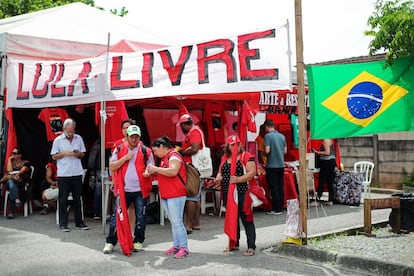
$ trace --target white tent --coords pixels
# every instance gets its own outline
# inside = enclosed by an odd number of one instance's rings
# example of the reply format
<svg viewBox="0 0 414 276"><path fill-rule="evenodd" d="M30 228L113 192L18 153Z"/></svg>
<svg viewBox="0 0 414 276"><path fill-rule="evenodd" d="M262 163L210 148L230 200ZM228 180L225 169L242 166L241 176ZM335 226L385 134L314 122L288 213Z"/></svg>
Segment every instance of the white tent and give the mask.
<svg viewBox="0 0 414 276"><path fill-rule="evenodd" d="M95 56L101 52L103 45L107 45L108 33L110 33L111 39L111 45L123 39L153 43L166 44L161 38L152 35L145 32L126 19L78 2L70 4L40 11L12 17L0 20L0 50L2 53L15 54L21 54L24 56L32 56L38 59L49 58L67 60L70 55L76 53L75 58ZM36 54L41 52L41 57Z"/></svg>

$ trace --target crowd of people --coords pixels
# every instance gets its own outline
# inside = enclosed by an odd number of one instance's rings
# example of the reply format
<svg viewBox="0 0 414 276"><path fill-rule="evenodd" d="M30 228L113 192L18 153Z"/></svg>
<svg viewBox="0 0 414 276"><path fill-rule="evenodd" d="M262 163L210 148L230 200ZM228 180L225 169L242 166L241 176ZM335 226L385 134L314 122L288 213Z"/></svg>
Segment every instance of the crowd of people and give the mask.
<svg viewBox="0 0 414 276"><path fill-rule="evenodd" d="M121 125L123 138L115 142L108 160L108 165L112 181L111 189L112 193L111 215L109 221L109 232L102 252L110 255L118 242L122 251L126 255L144 250L147 208L154 181L156 179L160 201L171 224L172 246L164 251L166 255L173 255L178 259L190 256L188 237L194 230L201 230L200 215L201 195L204 179L200 178L200 189L195 197L187 197L187 191L181 179L186 179L185 163L192 161L192 156L202 149L204 136L203 130L195 124L190 114L183 114L177 122L184 134L184 139L178 151L168 136L163 136L156 139L147 147L141 140L141 128L131 119L124 120ZM82 136L75 133L76 123L73 119L69 118L63 122L63 133L54 139L50 152L50 159L46 166L46 174L41 186L43 207L39 214L45 215L58 206L59 229L64 232L69 232L68 219L68 197L71 196L74 210L75 227L82 230L89 230L83 219L82 191L83 177L85 172L81 162L87 152ZM226 252L239 250L240 230L240 221L243 226L247 237L247 249L244 256L254 256L256 247L256 233L252 212L246 211L252 208L249 193L257 193L255 178L257 171L255 156L244 150L238 135L229 135L223 148L223 155L216 175L212 175L214 187L220 189L224 206L236 202L235 219L237 230L234 243L225 248ZM287 149L285 137L275 129L273 120L266 120L260 127L260 132L257 138L258 150L258 162L266 169L266 179L271 193L272 209L267 213L273 215L281 214L283 210L283 176L285 163L284 159ZM0 180L9 192L9 209L7 217L13 220L16 209L23 203L31 168L29 161L23 159L21 150L16 146L8 160L5 176ZM323 156L320 181L328 180L328 187L331 186L332 174L331 170L335 160L332 154L332 143L327 139L317 154ZM95 216L100 217L100 194L95 193ZM323 182L318 191L318 199L323 194ZM229 191L237 192L237 199ZM95 185L95 189L101 190L101 186ZM331 201L331 188L329 188L329 198Z"/></svg>

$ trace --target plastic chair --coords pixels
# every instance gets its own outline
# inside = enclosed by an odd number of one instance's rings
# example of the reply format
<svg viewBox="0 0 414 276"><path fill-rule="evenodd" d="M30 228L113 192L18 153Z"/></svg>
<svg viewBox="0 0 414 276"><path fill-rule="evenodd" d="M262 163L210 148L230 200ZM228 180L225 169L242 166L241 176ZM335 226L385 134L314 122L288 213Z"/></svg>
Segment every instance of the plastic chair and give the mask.
<svg viewBox="0 0 414 276"><path fill-rule="evenodd" d="M24 204L24 217L27 217L29 212L31 213L29 214L33 214L32 200L30 199L28 200L26 200ZM10 193L7 189L5 192L4 203L4 216L7 216L7 210L8 198ZM30 172L30 181L32 181L35 169L34 166L30 166L31 171ZM30 185L30 183L26 183L25 187L25 191L27 191Z"/></svg>
<svg viewBox="0 0 414 276"><path fill-rule="evenodd" d="M367 196L367 198L371 198L371 192L370 188L372 177L373 170L375 166L373 162L367 161L359 161L355 163L354 164L354 171L363 173L363 181L362 183L364 191L364 196Z"/></svg>
<svg viewBox="0 0 414 276"><path fill-rule="evenodd" d="M205 188L203 187L201 191L201 214L205 215L206 213L206 209L210 207L213 207L214 211L215 214L216 210L216 206L215 189L211 189ZM207 202L207 193L211 193L212 195L212 200L211 202Z"/></svg>
<svg viewBox="0 0 414 276"><path fill-rule="evenodd" d="M315 204L316 215L319 219L319 216L318 207L322 207L320 208L326 217L327 215L323 206L323 204L319 203L316 199L316 191L314 183L314 175L312 170L306 170L306 183L307 203L307 207L309 210L312 205L312 202L316 203ZM295 172L296 181L299 185L299 171L295 169L294 174Z"/></svg>
<svg viewBox="0 0 414 276"><path fill-rule="evenodd" d="M56 203L56 224L59 224L59 200L57 200ZM83 202L83 198L81 195L80 199L81 207L82 220L84 220ZM84 169L84 171L82 177L82 184L83 184L86 174L87 169ZM69 193L68 197L68 201L71 200L73 200L72 193ZM67 210L69 213L70 207L70 206L68 206Z"/></svg>

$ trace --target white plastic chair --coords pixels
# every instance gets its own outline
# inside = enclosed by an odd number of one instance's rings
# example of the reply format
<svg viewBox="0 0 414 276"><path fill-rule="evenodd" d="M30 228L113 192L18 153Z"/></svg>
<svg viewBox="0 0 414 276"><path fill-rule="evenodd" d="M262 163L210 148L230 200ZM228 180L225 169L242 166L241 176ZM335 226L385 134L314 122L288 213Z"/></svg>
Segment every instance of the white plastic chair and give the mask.
<svg viewBox="0 0 414 276"><path fill-rule="evenodd" d="M354 164L354 171L363 173L363 183L362 183L364 191L364 197L369 198L371 198L371 192L370 188L372 177L373 170L375 165L372 162L368 161L359 161L355 163Z"/></svg>
<svg viewBox="0 0 414 276"><path fill-rule="evenodd" d="M29 214L33 214L32 200L30 199L28 200L26 200L24 204L24 217L27 217L29 212L31 213ZM8 215L7 214L7 211L8 197L10 193L9 190L6 190L5 192L4 205L4 216ZM34 173L34 166L30 166L31 171L30 174L30 181L32 181ZM27 189L27 186L24 188Z"/></svg>

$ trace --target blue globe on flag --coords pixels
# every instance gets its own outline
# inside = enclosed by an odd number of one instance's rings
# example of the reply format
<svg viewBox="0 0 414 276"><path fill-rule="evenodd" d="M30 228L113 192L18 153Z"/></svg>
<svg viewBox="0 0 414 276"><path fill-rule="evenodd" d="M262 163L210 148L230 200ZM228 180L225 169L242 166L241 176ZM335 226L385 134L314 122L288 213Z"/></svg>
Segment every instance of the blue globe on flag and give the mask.
<svg viewBox="0 0 414 276"><path fill-rule="evenodd" d="M352 116L358 119L365 119L370 117L374 115L378 112L381 107L383 99L383 92L381 87L377 84L373 82L361 82L352 87L347 97L347 105L348 109Z"/></svg>

